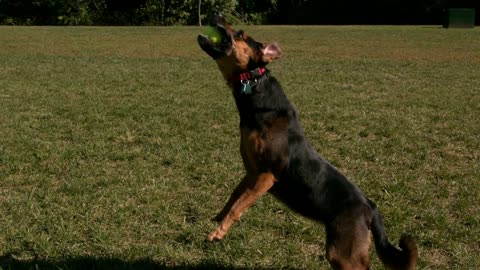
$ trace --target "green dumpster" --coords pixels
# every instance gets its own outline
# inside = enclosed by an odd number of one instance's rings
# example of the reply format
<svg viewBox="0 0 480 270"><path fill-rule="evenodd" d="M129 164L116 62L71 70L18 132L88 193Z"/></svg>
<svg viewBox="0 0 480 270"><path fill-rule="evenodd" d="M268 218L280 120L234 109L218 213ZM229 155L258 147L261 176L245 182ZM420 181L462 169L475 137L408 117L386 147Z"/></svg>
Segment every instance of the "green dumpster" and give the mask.
<svg viewBox="0 0 480 270"><path fill-rule="evenodd" d="M449 8L451 9L447 9L445 21L443 26L446 28L473 28L475 25L475 9L473 8Z"/></svg>

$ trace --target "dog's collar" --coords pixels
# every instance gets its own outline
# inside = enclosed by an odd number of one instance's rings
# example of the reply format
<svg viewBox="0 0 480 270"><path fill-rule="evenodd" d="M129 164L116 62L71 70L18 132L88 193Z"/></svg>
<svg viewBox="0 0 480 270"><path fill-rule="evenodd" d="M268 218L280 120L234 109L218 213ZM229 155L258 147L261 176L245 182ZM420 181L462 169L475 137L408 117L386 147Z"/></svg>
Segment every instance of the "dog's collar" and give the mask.
<svg viewBox="0 0 480 270"><path fill-rule="evenodd" d="M241 85L240 86L240 93L248 95L252 93L252 87L255 87L262 78L266 78L268 73L267 71L268 71L265 67L261 67L250 71L239 74L238 79Z"/></svg>

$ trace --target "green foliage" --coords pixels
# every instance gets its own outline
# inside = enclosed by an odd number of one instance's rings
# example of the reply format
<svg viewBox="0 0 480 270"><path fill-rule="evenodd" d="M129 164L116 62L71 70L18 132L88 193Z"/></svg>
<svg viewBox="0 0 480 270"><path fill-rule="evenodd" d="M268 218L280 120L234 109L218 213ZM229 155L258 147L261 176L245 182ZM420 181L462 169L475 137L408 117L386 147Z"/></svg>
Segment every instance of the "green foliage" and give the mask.
<svg viewBox="0 0 480 270"><path fill-rule="evenodd" d="M0 24L13 25L17 24L30 25L40 25L44 24L55 25L198 25L201 20L203 24L208 24L215 13L222 12L233 24L380 24L443 24L444 10L451 6L480 8L480 1L458 1L436 0L403 1L397 0L374 1L334 0L323 1L313 0L181 0L133 0L127 1L105 0L0 0ZM477 12L477 22L480 21L480 12Z"/></svg>
<svg viewBox="0 0 480 270"><path fill-rule="evenodd" d="M58 24L69 25L88 25L92 24L90 9L88 5L88 1L84 0L68 0L66 1L62 1L62 6L57 9L59 14L61 14L57 16L58 21L57 22Z"/></svg>
<svg viewBox="0 0 480 270"><path fill-rule="evenodd" d="M113 0L29 0L18 1L16 0L2 0L0 4L0 23L9 25L20 24L42 24L75 25L109 24L114 25L194 25L199 23L199 15L198 10L200 1L200 16L204 24L208 24L215 13L221 12L230 19L232 23L259 23L266 22L268 14L272 11L276 1L272 0L255 1L219 0L140 0L124 2Z"/></svg>
<svg viewBox="0 0 480 270"><path fill-rule="evenodd" d="M183 25L192 23L195 10L193 5L195 1L189 0L170 1L158 0L148 0L137 9L137 14L141 17L142 24L159 25Z"/></svg>

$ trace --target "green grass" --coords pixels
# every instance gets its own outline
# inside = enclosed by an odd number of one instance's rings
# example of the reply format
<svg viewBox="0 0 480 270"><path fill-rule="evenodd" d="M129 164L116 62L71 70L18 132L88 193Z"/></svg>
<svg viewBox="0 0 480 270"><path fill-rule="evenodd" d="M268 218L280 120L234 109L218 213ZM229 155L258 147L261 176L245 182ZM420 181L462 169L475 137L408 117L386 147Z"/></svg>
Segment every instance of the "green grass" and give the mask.
<svg viewBox="0 0 480 270"><path fill-rule="evenodd" d="M222 242L210 244L203 241L215 225L210 220L221 207L243 174L239 152L238 118L232 97L214 63L196 45L197 27L0 27L0 269L65 269L329 269L323 255L325 240L323 226L298 216L268 195L248 211ZM244 28L248 33L259 40L280 42L285 57L269 65L297 109L310 141L318 151L358 184L381 207L390 239L396 243L404 231L414 235L420 247L419 269L474 269L480 265L480 30L450 30L434 27L395 27L385 26L325 27L266 26ZM374 269L382 268L372 250Z"/></svg>

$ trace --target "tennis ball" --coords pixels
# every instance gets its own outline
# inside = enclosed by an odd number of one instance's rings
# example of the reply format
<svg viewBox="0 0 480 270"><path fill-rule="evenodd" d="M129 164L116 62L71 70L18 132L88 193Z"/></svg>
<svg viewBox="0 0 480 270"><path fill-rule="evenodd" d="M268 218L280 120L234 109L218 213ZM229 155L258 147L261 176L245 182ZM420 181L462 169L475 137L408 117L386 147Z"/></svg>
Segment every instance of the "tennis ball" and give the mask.
<svg viewBox="0 0 480 270"><path fill-rule="evenodd" d="M209 38L213 43L219 43L222 37L221 33L216 29L218 28L211 26L207 26L204 32Z"/></svg>

